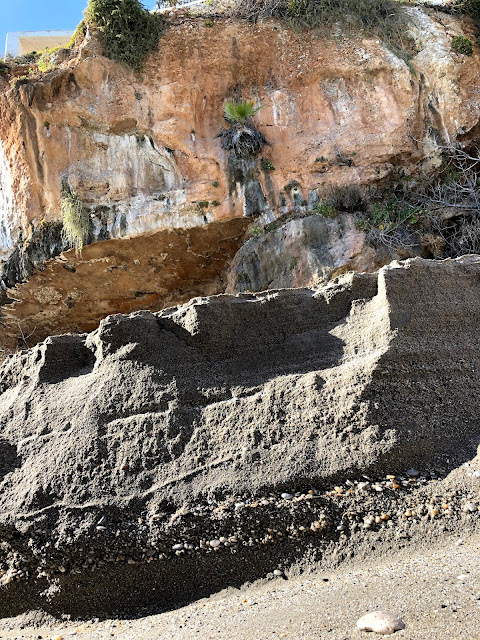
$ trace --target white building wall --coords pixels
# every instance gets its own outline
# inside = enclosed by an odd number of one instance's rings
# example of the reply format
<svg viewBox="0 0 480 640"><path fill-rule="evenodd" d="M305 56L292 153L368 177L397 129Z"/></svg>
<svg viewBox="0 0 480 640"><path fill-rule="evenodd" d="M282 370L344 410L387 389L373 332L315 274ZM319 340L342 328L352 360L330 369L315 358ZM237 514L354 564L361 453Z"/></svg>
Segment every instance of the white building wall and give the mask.
<svg viewBox="0 0 480 640"><path fill-rule="evenodd" d="M7 33L5 51L5 57L9 56L14 57L27 54L33 51L40 51L46 48L59 47L65 46L69 41L75 31L69 30L45 30L43 31L29 31L13 32Z"/></svg>

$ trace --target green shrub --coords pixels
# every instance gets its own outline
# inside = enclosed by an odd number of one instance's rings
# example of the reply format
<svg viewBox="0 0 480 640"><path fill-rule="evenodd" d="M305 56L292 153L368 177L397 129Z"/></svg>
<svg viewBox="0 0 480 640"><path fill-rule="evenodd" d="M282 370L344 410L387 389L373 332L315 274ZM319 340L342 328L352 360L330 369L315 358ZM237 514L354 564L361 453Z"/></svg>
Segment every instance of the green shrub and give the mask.
<svg viewBox="0 0 480 640"><path fill-rule="evenodd" d="M267 172L271 172L275 171L275 167L271 161L267 159L263 158L261 161L261 167L263 171Z"/></svg>
<svg viewBox="0 0 480 640"><path fill-rule="evenodd" d="M84 39L87 31L87 25L84 19L77 26L74 33L72 37L66 46L67 49L72 49L79 45Z"/></svg>
<svg viewBox="0 0 480 640"><path fill-rule="evenodd" d="M339 213L334 206L330 204L323 201L321 201L312 209L313 213L329 218L335 218Z"/></svg>
<svg viewBox="0 0 480 640"><path fill-rule="evenodd" d="M65 184L62 189L61 205L60 205L63 224L62 233L62 238L70 247L74 248L77 254L80 254L85 244L88 240L90 231L90 218L88 212L83 205L77 193Z"/></svg>
<svg viewBox="0 0 480 640"><path fill-rule="evenodd" d="M145 58L157 48L160 36L165 24L161 15L149 12L138 0L90 0L84 15L87 25L91 25L99 31L106 56L129 66L138 73L143 69Z"/></svg>
<svg viewBox="0 0 480 640"><path fill-rule="evenodd" d="M454 36L452 40L452 47L457 53L470 56L473 54L473 46L472 42L469 38L462 36Z"/></svg>
<svg viewBox="0 0 480 640"><path fill-rule="evenodd" d="M362 207L364 197L361 189L358 185L352 184L354 185L346 185L328 189L323 196L323 201L338 211L352 212Z"/></svg>
<svg viewBox="0 0 480 640"><path fill-rule="evenodd" d="M37 65L39 72L46 73L55 69L57 65L56 57L61 48L62 47L55 47L51 48L48 48L39 53L37 61Z"/></svg>

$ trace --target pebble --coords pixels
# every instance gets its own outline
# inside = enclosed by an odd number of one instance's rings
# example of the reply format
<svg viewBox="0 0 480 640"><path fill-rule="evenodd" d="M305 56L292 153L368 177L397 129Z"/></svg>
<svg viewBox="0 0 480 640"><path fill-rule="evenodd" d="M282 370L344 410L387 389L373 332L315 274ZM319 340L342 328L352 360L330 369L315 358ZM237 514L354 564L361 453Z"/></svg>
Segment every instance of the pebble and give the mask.
<svg viewBox="0 0 480 640"><path fill-rule="evenodd" d="M293 498L293 495L289 493L282 493L281 496L282 499L289 499Z"/></svg>
<svg viewBox="0 0 480 640"><path fill-rule="evenodd" d="M220 546L221 544L220 540L214 539L216 540L211 540L209 543L212 548L216 548Z"/></svg>
<svg viewBox="0 0 480 640"><path fill-rule="evenodd" d="M183 550L184 549L184 545L183 543L179 543L172 546L172 550L175 551Z"/></svg>
<svg viewBox="0 0 480 640"><path fill-rule="evenodd" d="M477 509L477 505L473 502L468 502L464 504L463 509L464 512L475 512Z"/></svg>
<svg viewBox="0 0 480 640"><path fill-rule="evenodd" d="M366 490L369 485L369 482L359 482L357 486L357 488L359 491L363 491Z"/></svg>
<svg viewBox="0 0 480 640"><path fill-rule="evenodd" d="M411 468L406 471L406 472L408 476L413 477L417 477L420 475L420 471L417 470L413 468Z"/></svg>
<svg viewBox="0 0 480 640"><path fill-rule="evenodd" d="M275 570L274 570L273 574L276 576L282 576L283 574L283 572L281 570L277 569Z"/></svg>
<svg viewBox="0 0 480 640"><path fill-rule="evenodd" d="M404 629L405 625L403 621L393 613L385 611L374 611L363 616L357 621L356 626L360 629L366 631L372 631L379 634L386 635L393 634L395 631Z"/></svg>

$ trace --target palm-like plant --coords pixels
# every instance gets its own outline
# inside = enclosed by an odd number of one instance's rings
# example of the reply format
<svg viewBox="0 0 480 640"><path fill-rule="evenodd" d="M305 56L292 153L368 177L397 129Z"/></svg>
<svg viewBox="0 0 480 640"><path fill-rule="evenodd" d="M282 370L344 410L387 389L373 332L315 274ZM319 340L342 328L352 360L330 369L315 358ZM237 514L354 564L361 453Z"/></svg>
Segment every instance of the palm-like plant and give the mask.
<svg viewBox="0 0 480 640"><path fill-rule="evenodd" d="M237 101L229 100L224 103L224 117L230 126L230 129L223 129L217 136L222 138L222 147L229 151L233 151L235 155L242 157L258 155L267 142L262 133L258 131L252 123L247 121L254 116L262 107L255 107L255 100L247 101L241 100Z"/></svg>
<svg viewBox="0 0 480 640"><path fill-rule="evenodd" d="M232 122L237 123L243 126L245 125L247 119L252 117L263 107L261 106L255 108L255 101L226 101L224 104L224 112L227 119Z"/></svg>

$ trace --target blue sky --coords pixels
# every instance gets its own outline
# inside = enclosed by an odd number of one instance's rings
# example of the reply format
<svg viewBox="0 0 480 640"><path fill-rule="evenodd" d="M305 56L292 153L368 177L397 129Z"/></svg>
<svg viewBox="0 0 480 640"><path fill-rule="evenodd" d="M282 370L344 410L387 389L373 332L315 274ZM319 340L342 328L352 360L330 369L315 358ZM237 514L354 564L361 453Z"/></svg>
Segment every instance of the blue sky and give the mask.
<svg viewBox="0 0 480 640"><path fill-rule="evenodd" d="M0 0L0 58L4 55L6 33L12 31L31 31L49 29L74 29L81 20L88 0ZM145 0L144 5L151 10L155 5L155 0Z"/></svg>

